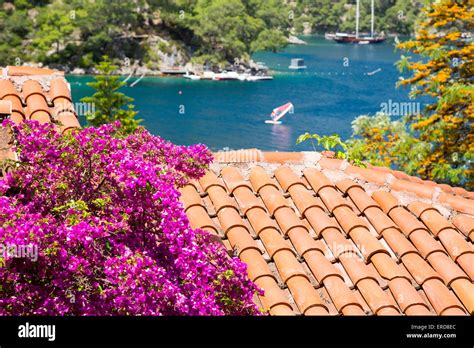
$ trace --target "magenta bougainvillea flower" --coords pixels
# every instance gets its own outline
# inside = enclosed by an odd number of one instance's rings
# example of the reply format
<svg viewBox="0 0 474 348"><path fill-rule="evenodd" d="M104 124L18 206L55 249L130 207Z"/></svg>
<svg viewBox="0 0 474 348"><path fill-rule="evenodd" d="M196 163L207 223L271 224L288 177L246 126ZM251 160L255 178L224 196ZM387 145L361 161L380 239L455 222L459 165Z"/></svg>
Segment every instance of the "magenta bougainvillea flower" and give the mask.
<svg viewBox="0 0 474 348"><path fill-rule="evenodd" d="M19 154L13 168L0 182L0 242L3 252L0 256L0 315L252 315L260 313L252 300L255 293L261 291L246 276L246 265L237 259L229 257L221 244L211 241L206 231L191 229L179 199L178 188L186 183L188 179L201 177L212 158L207 148L201 144L188 147L175 145L140 129L133 135L121 136L119 123L80 130L64 135L59 134L51 124L40 125L32 120L17 127L9 123L15 134L15 150Z"/></svg>

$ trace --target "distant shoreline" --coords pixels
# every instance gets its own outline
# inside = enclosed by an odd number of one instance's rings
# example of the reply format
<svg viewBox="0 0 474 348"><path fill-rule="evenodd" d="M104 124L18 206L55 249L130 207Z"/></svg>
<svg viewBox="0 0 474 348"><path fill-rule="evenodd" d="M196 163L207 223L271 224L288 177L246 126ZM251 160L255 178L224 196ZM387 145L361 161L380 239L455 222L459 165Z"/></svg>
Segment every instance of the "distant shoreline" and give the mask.
<svg viewBox="0 0 474 348"><path fill-rule="evenodd" d="M159 70L153 70L149 69L149 73L144 74L140 73L133 74L132 77L141 77L142 75L145 77L175 78L179 78L183 75L164 74ZM293 46L306 45L309 43L304 39L314 37L324 38L324 33L319 32L315 33L306 35L298 35L293 37L301 41L300 43L293 43L289 41L288 46ZM65 74L68 76L97 76L101 74L91 72L89 71L85 73L74 73L74 70L83 69L79 67L74 67L71 72ZM388 33L386 38L392 39L398 37L409 38L406 36L401 36L396 33ZM112 75L116 76L129 76L131 72L114 74ZM62 70L59 66L58 68L51 68L53 69ZM42 66L46 68L50 68L52 67L46 66ZM145 68L143 67L137 67L140 68Z"/></svg>

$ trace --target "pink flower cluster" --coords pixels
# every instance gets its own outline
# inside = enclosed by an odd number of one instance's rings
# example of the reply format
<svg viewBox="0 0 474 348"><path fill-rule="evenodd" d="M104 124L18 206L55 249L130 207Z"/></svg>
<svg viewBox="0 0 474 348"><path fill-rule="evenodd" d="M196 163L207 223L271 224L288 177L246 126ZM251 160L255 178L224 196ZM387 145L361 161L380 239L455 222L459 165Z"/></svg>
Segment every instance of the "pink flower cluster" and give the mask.
<svg viewBox="0 0 474 348"><path fill-rule="evenodd" d="M0 245L35 246L39 252L37 260L5 254L0 256L0 315L253 315L261 313L251 299L259 290L246 276L246 265L235 258L230 258L222 245L211 241L207 232L191 228L181 205L177 188L185 184L189 178L199 178L213 158L204 145L177 146L140 129L134 135L120 136L120 124L107 125L96 128L88 128L66 135L59 134L51 124L41 125L32 121L19 126L12 126L15 134L15 149L20 156L14 168L0 183Z"/></svg>

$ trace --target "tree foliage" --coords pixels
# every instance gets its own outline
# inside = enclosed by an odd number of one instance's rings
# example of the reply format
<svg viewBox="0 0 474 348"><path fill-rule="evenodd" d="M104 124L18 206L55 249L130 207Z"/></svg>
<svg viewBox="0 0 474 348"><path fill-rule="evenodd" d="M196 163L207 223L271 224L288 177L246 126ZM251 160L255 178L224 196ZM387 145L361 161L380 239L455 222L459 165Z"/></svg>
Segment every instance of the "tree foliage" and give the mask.
<svg viewBox="0 0 474 348"><path fill-rule="evenodd" d="M473 121L474 117L474 89L473 85L474 67L474 46L467 33L472 32L474 25L474 14L468 0L442 0L429 4L424 10L424 19L420 23L415 39L401 43L397 46L415 55L404 57L398 62L399 69L410 72L410 76L400 80L399 84L411 86L410 96L414 98L426 96L431 98L425 110L419 114L407 116L403 121L391 121L387 116L361 117L352 124L356 138L354 144L363 158L382 165L394 165L412 174L416 174L424 178L455 184L465 184L472 188L474 184L472 166L474 147ZM377 153L371 153L376 148Z"/></svg>
<svg viewBox="0 0 474 348"><path fill-rule="evenodd" d="M28 62L41 63L62 68L91 68L105 55L124 61L126 58L155 66L159 59L157 52L166 53L167 45L151 45L147 38L159 37L170 42L177 43L176 47L185 55L191 53L196 61L204 63L224 64L239 59L248 59L251 53L258 50L276 51L285 46L289 32L301 33L306 23L314 31L354 30L355 12L353 3L343 0L299 0L291 2L280 0L139 0L132 1L86 0L46 0L38 1L13 0L1 2L0 10L0 65ZM411 34L418 1L404 0L376 0L376 30L395 31L402 34ZM361 30L368 30L370 21L369 1L362 1Z"/></svg>
<svg viewBox="0 0 474 348"><path fill-rule="evenodd" d="M355 1L339 0L298 0L294 9L296 13L294 24L295 29L300 32L304 29L304 23L307 23L312 30L317 32L334 31L346 31L350 32L355 31L355 21L356 14ZM415 21L423 0L375 0L375 30L379 32L382 31L407 35L412 33ZM360 5L360 31L370 31L371 23L371 0L361 0Z"/></svg>
<svg viewBox="0 0 474 348"><path fill-rule="evenodd" d="M96 68L99 74L95 77L95 81L86 83L96 91L92 96L82 98L81 101L90 104L94 106L94 111L90 113L86 114L87 121L94 126L98 126L116 121L121 121L123 132L130 133L135 131L142 120L134 119L138 112L134 110L134 107L132 103L134 99L119 91L126 83L120 80L120 76L112 75L117 68L106 55Z"/></svg>

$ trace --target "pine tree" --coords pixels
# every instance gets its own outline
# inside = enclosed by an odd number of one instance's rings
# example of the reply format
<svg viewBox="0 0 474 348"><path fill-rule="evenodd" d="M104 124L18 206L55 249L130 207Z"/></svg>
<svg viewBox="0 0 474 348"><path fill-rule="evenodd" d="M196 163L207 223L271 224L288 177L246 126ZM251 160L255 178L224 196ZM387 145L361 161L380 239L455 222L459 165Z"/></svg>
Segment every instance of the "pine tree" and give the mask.
<svg viewBox="0 0 474 348"><path fill-rule="evenodd" d="M122 130L126 133L133 133L136 129L142 120L134 118L138 112L134 110L134 105L132 103L134 99L118 91L126 84L118 79L121 77L112 75L117 68L107 56L104 56L102 61L96 67L99 73L93 82L87 84L96 91L92 96L83 98L80 101L94 105L94 112L86 115L88 123L93 126L97 126L119 120L122 125Z"/></svg>

